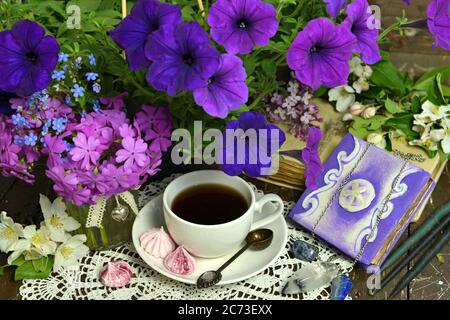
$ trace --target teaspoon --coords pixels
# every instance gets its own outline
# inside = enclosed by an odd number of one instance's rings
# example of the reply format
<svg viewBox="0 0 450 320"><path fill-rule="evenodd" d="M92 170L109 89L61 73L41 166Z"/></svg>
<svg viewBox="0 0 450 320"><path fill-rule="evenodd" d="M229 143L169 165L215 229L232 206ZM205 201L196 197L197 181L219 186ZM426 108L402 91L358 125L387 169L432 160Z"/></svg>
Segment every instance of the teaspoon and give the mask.
<svg viewBox="0 0 450 320"><path fill-rule="evenodd" d="M245 246L241 249L218 269L215 271L208 271L204 273L198 278L197 283L197 288L207 288L212 286L218 283L222 278L221 272L233 262L237 258L244 252L251 247L256 250L263 250L267 248L271 244L273 237L273 231L269 229L259 229L250 232L247 236L245 240L246 242Z"/></svg>

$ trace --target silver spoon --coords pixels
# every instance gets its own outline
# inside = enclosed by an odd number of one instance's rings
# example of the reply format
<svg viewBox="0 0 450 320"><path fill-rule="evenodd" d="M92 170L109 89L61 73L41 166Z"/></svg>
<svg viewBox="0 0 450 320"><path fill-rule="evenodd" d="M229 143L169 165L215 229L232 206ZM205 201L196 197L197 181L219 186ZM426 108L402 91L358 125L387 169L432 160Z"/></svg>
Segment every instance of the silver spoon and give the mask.
<svg viewBox="0 0 450 320"><path fill-rule="evenodd" d="M245 246L241 249L218 269L215 271L208 271L204 273L198 278L197 283L197 288L207 288L212 286L218 283L222 278L221 272L226 268L237 258L244 252L251 247L256 250L263 250L270 246L273 238L273 231L269 229L259 229L250 232L246 238L246 242Z"/></svg>

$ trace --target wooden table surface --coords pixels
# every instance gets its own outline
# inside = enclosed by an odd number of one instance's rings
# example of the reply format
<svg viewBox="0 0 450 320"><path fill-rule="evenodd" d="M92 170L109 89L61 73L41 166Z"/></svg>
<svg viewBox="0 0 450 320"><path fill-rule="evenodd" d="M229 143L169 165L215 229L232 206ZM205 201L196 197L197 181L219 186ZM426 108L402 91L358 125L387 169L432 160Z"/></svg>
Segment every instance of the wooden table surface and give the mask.
<svg viewBox="0 0 450 320"><path fill-rule="evenodd" d="M392 59L398 66L414 75L421 74L429 68L439 66L448 66L450 62L450 54L442 49L431 49L432 37L427 31L419 31L415 36L401 39L393 37L393 44L389 49ZM50 186L39 183L35 187L31 187L20 181L0 177L0 211L4 210L18 222L25 224L38 223L41 218L38 208L38 193L48 193ZM450 243L441 252L441 262L435 257L427 267L396 299L436 299L441 300L450 299ZM406 10L407 16L411 19L425 18L428 0L414 0L410 6L405 6L402 0L374 0L369 2L380 6L382 24L385 26L393 21L395 16L400 16L402 10ZM450 185L449 165L444 172L419 222L415 225L411 225L400 241L405 239L437 208L442 204L450 200ZM399 279L412 265L408 265L387 289L373 297L369 295L366 285L367 275L362 269L358 268L351 273L354 284L354 288L351 294L353 299L384 299ZM7 270L6 275L0 278L0 299L19 299L18 290L20 283L14 282L12 270ZM267 185L256 181L257 186L265 191L278 193L286 200L297 200L300 194L294 191ZM0 255L0 266L6 262L6 255ZM188 168L178 168L185 172Z"/></svg>

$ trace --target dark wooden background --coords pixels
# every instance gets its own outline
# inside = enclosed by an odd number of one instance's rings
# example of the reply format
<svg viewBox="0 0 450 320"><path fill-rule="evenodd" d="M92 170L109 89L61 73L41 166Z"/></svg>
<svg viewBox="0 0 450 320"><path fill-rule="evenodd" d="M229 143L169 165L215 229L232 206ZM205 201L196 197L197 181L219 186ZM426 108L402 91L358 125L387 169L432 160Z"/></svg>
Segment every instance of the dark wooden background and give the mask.
<svg viewBox="0 0 450 320"><path fill-rule="evenodd" d="M431 49L433 38L426 30L420 30L412 37L401 38L393 36L389 50L394 63L412 75L417 76L423 73L429 68L439 66L446 66L450 64L450 54L442 49ZM48 193L51 187L42 179L38 179L38 183L33 187L15 179L0 177L0 211L6 211L15 221L25 224L38 223L41 218L39 213L38 202L39 193ZM422 299L445 300L450 299L450 243L440 252L441 262L436 257L427 267L396 299ZM383 26L390 23L405 10L410 19L420 19L426 16L427 0L413 0L411 6L405 6L402 0L372 0L371 4L379 5L381 9L381 15ZM400 241L405 239L437 208L450 199L450 177L448 165L436 187L421 219L417 224L411 225ZM397 281L411 267L411 263L399 275L390 286L375 296L369 296L366 285L367 275L362 269L358 268L351 273L354 284L354 288L351 294L353 299L385 299ZM20 299L18 292L19 283L14 282L12 270L7 270L5 276L0 279L0 299ZM296 201L299 196L298 192L277 187L252 180L260 188L266 191L279 193L285 200ZM174 171L184 172L190 168L171 168L164 172ZM0 265L4 265L6 261L6 255L0 254Z"/></svg>

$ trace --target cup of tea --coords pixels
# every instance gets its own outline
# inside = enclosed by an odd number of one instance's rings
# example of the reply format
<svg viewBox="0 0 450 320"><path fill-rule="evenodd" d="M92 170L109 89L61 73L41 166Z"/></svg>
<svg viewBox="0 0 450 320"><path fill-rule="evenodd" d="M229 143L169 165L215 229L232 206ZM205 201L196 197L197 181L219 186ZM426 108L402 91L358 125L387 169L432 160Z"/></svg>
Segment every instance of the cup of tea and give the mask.
<svg viewBox="0 0 450 320"><path fill-rule="evenodd" d="M175 179L168 185L163 195L163 203L165 223L170 234L177 244L182 245L195 256L206 258L213 258L222 256L234 251L241 245L249 231L260 228L272 222L282 214L284 205L282 199L276 194L267 194L257 201L254 191L247 182L238 177L229 176L222 171L212 170L203 170L189 173ZM275 202L277 206L270 206L270 209L262 210L268 202Z"/></svg>

